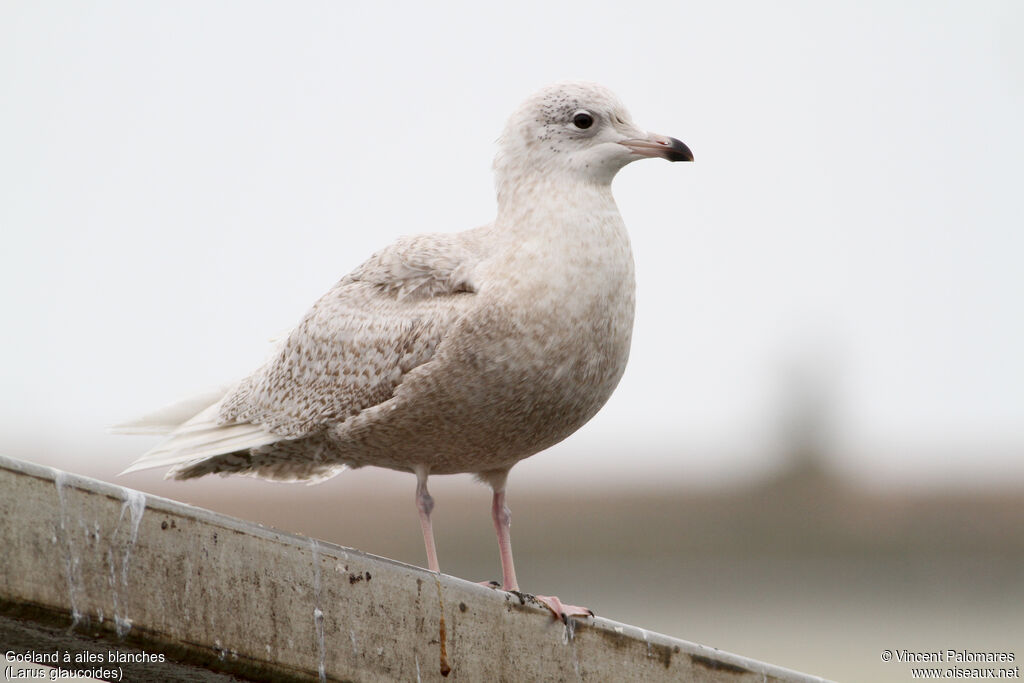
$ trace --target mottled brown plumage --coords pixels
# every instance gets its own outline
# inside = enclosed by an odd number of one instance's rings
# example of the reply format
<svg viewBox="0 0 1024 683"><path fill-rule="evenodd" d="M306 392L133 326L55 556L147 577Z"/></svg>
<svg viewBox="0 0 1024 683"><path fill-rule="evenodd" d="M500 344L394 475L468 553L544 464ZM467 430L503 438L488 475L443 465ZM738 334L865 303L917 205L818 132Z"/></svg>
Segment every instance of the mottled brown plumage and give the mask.
<svg viewBox="0 0 1024 683"><path fill-rule="evenodd" d="M634 311L634 268L628 237L610 190L611 179L625 163L647 156L693 160L687 148L674 139L644 133L634 126L621 103L607 89L588 83L562 83L539 92L510 117L495 164L499 214L492 224L464 232L406 237L375 254L319 299L266 363L195 416L174 411L138 424L151 429L164 423L172 435L128 470L169 465L171 477L190 478L212 473L240 473L284 481L328 477L344 467L381 466L418 474L418 498L432 568L436 565L429 525L430 500L425 481L430 474L475 473L495 487L495 510L513 464L566 438L596 414L620 380L628 358ZM506 587L515 587L506 523L494 512L506 571Z"/></svg>

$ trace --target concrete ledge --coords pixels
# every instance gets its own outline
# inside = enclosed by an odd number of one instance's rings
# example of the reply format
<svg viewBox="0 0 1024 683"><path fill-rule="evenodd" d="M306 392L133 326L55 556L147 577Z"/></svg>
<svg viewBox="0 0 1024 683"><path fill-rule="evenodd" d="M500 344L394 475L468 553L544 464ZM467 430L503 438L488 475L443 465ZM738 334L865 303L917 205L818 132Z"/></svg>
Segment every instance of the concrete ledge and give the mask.
<svg viewBox="0 0 1024 683"><path fill-rule="evenodd" d="M683 681L822 681L817 678L600 618L564 625L528 599L354 550L286 533L106 483L15 460L0 457L0 640L13 652L96 651L109 662L113 652L164 656L164 664L122 662L121 675L130 680L228 680L232 676L255 680L427 681L608 680Z"/></svg>

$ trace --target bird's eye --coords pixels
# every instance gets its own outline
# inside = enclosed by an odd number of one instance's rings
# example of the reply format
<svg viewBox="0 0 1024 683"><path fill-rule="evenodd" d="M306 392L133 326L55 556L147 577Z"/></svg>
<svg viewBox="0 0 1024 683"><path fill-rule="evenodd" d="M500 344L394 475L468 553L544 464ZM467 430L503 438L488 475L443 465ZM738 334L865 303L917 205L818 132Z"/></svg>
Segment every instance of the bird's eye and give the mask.
<svg viewBox="0 0 1024 683"><path fill-rule="evenodd" d="M573 117L572 121L575 126L580 129L586 129L592 126L594 119L592 115L585 111L578 111Z"/></svg>

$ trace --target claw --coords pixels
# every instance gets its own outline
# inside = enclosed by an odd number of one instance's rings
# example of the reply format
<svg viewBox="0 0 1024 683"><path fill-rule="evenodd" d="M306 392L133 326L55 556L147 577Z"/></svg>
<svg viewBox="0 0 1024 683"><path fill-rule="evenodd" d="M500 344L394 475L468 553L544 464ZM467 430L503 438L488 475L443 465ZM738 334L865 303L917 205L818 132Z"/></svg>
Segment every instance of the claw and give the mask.
<svg viewBox="0 0 1024 683"><path fill-rule="evenodd" d="M590 617L594 616L593 611L588 608L579 606L563 604L558 597L536 595L535 599L549 609L555 617L564 623L568 623L568 617Z"/></svg>

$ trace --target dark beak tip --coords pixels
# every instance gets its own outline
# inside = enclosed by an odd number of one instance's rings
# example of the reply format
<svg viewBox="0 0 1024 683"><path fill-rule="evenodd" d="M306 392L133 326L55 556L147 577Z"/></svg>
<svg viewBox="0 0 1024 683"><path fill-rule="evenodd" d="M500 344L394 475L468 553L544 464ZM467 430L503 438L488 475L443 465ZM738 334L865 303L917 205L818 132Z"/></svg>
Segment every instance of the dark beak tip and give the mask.
<svg viewBox="0 0 1024 683"><path fill-rule="evenodd" d="M693 162L694 158L693 154L686 144L675 138L671 138L671 144L666 158L671 162L682 161Z"/></svg>

